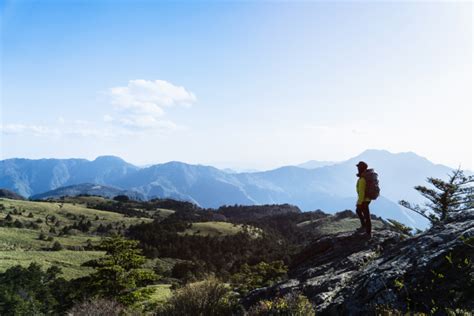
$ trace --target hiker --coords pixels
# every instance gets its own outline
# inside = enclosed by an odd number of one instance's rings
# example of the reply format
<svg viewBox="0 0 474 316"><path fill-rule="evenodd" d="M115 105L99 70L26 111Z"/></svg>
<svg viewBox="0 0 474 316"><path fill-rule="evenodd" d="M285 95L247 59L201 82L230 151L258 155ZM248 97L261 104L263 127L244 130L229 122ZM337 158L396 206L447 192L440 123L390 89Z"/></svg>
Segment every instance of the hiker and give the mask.
<svg viewBox="0 0 474 316"><path fill-rule="evenodd" d="M372 200L377 198L379 194L379 191L377 175L372 169L368 169L367 163L360 161L357 165L358 171L357 175L359 178L356 186L358 197L356 205L356 212L360 220L361 224L361 228L358 229L362 231L365 230L368 238L371 238L371 220L369 208L369 205Z"/></svg>

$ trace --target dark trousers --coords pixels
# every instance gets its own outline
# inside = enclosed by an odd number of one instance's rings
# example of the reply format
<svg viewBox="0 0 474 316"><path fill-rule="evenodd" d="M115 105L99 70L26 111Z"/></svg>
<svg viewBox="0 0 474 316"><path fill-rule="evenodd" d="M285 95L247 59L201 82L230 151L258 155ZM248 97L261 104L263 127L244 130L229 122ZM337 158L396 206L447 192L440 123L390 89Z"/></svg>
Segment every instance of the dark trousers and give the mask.
<svg viewBox="0 0 474 316"><path fill-rule="evenodd" d="M371 202L363 202L362 204L358 205L357 204L356 212L360 220L362 228L363 227L365 227L367 234L371 234L371 221L369 207L369 203Z"/></svg>

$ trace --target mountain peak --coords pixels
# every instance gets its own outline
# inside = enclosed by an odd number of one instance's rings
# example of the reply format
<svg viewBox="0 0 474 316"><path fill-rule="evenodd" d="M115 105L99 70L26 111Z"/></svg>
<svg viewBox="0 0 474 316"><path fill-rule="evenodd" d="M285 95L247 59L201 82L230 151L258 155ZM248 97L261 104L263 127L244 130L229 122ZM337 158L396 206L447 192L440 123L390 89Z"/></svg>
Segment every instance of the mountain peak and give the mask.
<svg viewBox="0 0 474 316"><path fill-rule="evenodd" d="M99 156L93 161L96 162L126 162L123 159L117 156L109 155L102 155L104 156Z"/></svg>
<svg viewBox="0 0 474 316"><path fill-rule="evenodd" d="M379 149L367 149L360 154L350 160L356 161L363 160L375 160L394 159L398 159L400 158L428 162L434 164L426 158L419 155L411 151L403 152L393 153L387 150Z"/></svg>
<svg viewBox="0 0 474 316"><path fill-rule="evenodd" d="M308 169L314 169L322 167L324 167L336 164L336 162L330 161L323 161L313 160L309 160L309 161L296 165L298 167Z"/></svg>

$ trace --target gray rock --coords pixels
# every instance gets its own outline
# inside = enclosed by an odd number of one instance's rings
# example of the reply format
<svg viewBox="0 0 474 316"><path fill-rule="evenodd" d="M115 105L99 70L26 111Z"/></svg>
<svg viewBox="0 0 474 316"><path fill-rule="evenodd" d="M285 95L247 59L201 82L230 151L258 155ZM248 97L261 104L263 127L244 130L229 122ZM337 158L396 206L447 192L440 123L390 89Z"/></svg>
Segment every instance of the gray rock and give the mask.
<svg viewBox="0 0 474 316"><path fill-rule="evenodd" d="M244 305L249 306L261 299L268 299L292 291L299 291L306 295L315 305L317 314L330 315L371 315L378 306L384 306L402 311L410 310L429 311L433 299L437 307L449 306L462 308L468 311L474 310L474 287L472 262L474 262L474 245L466 241L474 237L474 209L452 217L449 223L442 226L437 226L419 235L411 237L386 229L374 232L371 240L360 234L347 232L318 238L294 258L293 263L288 274L290 279L272 287L259 289L252 292L243 300Z"/></svg>

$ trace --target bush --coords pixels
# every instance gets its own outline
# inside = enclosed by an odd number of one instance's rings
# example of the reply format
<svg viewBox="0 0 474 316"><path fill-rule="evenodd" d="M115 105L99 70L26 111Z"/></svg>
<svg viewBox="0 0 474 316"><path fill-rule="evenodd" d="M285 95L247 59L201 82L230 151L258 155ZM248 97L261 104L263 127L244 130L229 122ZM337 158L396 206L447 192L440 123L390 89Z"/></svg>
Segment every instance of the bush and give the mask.
<svg viewBox="0 0 474 316"><path fill-rule="evenodd" d="M402 234L408 235L408 236L412 235L412 228L405 225L393 219L388 219L388 221L391 225L393 229Z"/></svg>
<svg viewBox="0 0 474 316"><path fill-rule="evenodd" d="M189 261L182 261L184 262L179 262L174 265L171 271L171 276L174 278L180 279L186 282L193 281L204 278L205 270L203 264L199 261L195 262Z"/></svg>
<svg viewBox="0 0 474 316"><path fill-rule="evenodd" d="M278 297L272 300L264 300L259 302L250 308L248 312L248 316L280 315L307 316L316 315L313 307L309 300L304 295L297 293L291 293L282 297Z"/></svg>
<svg viewBox="0 0 474 316"><path fill-rule="evenodd" d="M67 316L99 316L120 315L125 313L125 307L119 303L113 300L103 299L97 299L93 300L88 300L75 305L72 309L68 311Z"/></svg>
<svg viewBox="0 0 474 316"><path fill-rule="evenodd" d="M57 241L55 241L52 246L51 249L53 251L59 251L63 249L63 246Z"/></svg>
<svg viewBox="0 0 474 316"><path fill-rule="evenodd" d="M157 315L167 316L182 315L200 315L204 316L231 315L238 306L236 297L226 285L214 278L208 278L206 280L189 284L177 290L168 302L161 309L157 311Z"/></svg>
<svg viewBox="0 0 474 316"><path fill-rule="evenodd" d="M47 236L46 235L42 230L38 237L39 240L46 240Z"/></svg>
<svg viewBox="0 0 474 316"><path fill-rule="evenodd" d="M250 266L246 264L242 265L238 273L234 274L231 278L231 284L238 292L244 295L255 288L266 287L270 286L277 282L282 280L286 275L288 268L284 265L283 261L275 261L270 263L262 262L256 265Z"/></svg>

